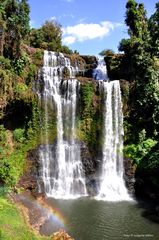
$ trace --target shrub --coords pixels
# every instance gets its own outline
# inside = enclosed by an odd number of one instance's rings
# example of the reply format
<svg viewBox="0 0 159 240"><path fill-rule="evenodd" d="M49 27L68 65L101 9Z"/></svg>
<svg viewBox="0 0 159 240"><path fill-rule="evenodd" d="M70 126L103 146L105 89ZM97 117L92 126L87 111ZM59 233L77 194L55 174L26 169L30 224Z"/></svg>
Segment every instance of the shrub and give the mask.
<svg viewBox="0 0 159 240"><path fill-rule="evenodd" d="M145 140L144 141L139 143L140 144L135 144L127 145L124 149L124 154L125 156L130 158L132 159L134 164L139 164L140 160L147 155L152 148L156 145L157 141L156 141L152 139L149 138Z"/></svg>
<svg viewBox="0 0 159 240"><path fill-rule="evenodd" d="M2 56L0 56L0 66L2 69L6 69L10 70L12 68L11 65L10 60L6 58L5 58Z"/></svg>
<svg viewBox="0 0 159 240"><path fill-rule="evenodd" d="M16 129L13 131L13 136L14 140L20 143L22 143L26 140L25 135L25 130L20 128Z"/></svg>
<svg viewBox="0 0 159 240"><path fill-rule="evenodd" d="M0 125L0 143L2 144L6 142L7 138L6 130L5 129L3 125Z"/></svg>

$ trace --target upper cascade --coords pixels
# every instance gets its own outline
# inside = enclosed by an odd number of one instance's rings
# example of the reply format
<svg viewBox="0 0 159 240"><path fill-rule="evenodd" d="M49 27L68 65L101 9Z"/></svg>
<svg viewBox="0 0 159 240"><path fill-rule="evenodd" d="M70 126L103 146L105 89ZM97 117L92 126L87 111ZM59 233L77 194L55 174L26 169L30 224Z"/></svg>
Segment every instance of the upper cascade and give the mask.
<svg viewBox="0 0 159 240"><path fill-rule="evenodd" d="M44 53L44 64L43 68L48 67L50 67L50 74L52 74L54 76L58 76L62 78L64 77L64 73L67 68L68 72L69 78L75 78L75 77L78 72L78 67L74 68L76 67L71 66L71 63L69 58L65 57L63 53L51 52L50 50L49 52L45 50Z"/></svg>
<svg viewBox="0 0 159 240"><path fill-rule="evenodd" d="M96 80L108 80L106 65L106 64L103 58L102 57L98 57L97 60L97 66L94 70L93 68L93 78Z"/></svg>

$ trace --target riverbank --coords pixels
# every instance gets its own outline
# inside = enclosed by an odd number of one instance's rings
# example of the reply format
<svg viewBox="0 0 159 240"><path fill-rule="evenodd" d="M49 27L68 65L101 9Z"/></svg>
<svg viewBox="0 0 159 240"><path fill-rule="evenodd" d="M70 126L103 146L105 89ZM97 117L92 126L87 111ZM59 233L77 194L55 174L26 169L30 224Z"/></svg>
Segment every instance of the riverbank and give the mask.
<svg viewBox="0 0 159 240"><path fill-rule="evenodd" d="M7 195L2 193L1 195L0 193L0 240L9 240L13 238L14 235L14 240L57 240L61 239L62 236L64 240L74 240L62 230L60 230L56 232L51 236L44 236L40 235L39 231L40 227L45 221L45 214L40 217L40 212L36 211L33 207L29 209L20 201L20 195L11 194L7 194Z"/></svg>

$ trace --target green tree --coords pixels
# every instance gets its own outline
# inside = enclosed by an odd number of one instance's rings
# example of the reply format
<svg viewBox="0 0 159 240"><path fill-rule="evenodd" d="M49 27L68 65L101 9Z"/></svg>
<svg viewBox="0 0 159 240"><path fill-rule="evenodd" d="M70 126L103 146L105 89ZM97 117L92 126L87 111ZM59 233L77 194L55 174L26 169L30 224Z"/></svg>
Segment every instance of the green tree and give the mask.
<svg viewBox="0 0 159 240"><path fill-rule="evenodd" d="M44 43L45 41L48 50L52 51L56 51L60 50L61 46L61 42L62 34L61 26L57 21L53 20L51 21L47 21L43 24L41 29L42 29L43 34L44 38Z"/></svg>
<svg viewBox="0 0 159 240"><path fill-rule="evenodd" d="M64 45L62 47L61 45L61 50L59 50L63 53L69 54L73 54L73 52L68 46Z"/></svg>
<svg viewBox="0 0 159 240"><path fill-rule="evenodd" d="M125 22L128 27L128 33L130 37L129 39L122 39L119 46L119 51L123 51L125 54L126 61L124 62L129 62L129 68L130 74L132 79L136 78L137 77L135 76L140 74L143 78L143 72L144 74L145 70L152 62L150 54L148 51L150 43L150 34L148 28L148 20L146 15L146 11L143 4L139 4L134 0L128 0L127 4L126 5L126 17Z"/></svg>
<svg viewBox="0 0 159 240"><path fill-rule="evenodd" d="M31 46L49 50L50 51L60 51L62 47L62 40L61 42L62 36L62 31L61 26L57 21L51 20L53 21L47 21L43 24L41 28L37 29L33 29L31 30L30 39L30 44ZM64 50L68 51L68 49L64 48Z"/></svg>
<svg viewBox="0 0 159 240"><path fill-rule="evenodd" d="M12 59L16 59L20 58L21 51L21 44L26 35L29 33L29 14L30 10L28 5L27 0L20 0L22 1L14 0L6 0L8 1L3 1L2 5L4 13L3 15L3 19L6 23L5 34L5 39L4 56L9 58Z"/></svg>
<svg viewBox="0 0 159 240"><path fill-rule="evenodd" d="M152 56L155 55L158 57L159 57L159 2L157 2L156 5L156 10L154 14L150 17L149 22L149 27L151 38L151 52Z"/></svg>
<svg viewBox="0 0 159 240"><path fill-rule="evenodd" d="M37 48L41 48L42 47L42 43L44 42L43 30L42 32L41 28L39 29L33 29L35 28L31 29L30 35L29 37L30 45L33 47Z"/></svg>
<svg viewBox="0 0 159 240"><path fill-rule="evenodd" d="M156 120L158 115L157 111L159 103L159 87L158 83L159 73L159 69L155 65L155 61L151 46L153 40L154 45L153 49L157 49L157 42L154 40L158 38L157 36L158 28L156 27L157 23L154 24L155 31L150 27L153 22L157 22L158 11L148 20L146 15L146 11L143 4L138 3L134 0L128 0L126 7L126 17L125 22L128 28L129 39L123 39L120 43L119 50L124 52L123 62L126 66L129 72L130 80L134 80L134 92L131 105L132 103L131 117L135 120L137 129L141 130L140 128L144 127L151 137L155 131L159 131L159 125ZM157 50L154 50L155 55Z"/></svg>
<svg viewBox="0 0 159 240"><path fill-rule="evenodd" d="M103 56L107 56L105 57L110 56L111 56L115 54L115 52L111 49L106 49L102 50L99 54L99 55Z"/></svg>

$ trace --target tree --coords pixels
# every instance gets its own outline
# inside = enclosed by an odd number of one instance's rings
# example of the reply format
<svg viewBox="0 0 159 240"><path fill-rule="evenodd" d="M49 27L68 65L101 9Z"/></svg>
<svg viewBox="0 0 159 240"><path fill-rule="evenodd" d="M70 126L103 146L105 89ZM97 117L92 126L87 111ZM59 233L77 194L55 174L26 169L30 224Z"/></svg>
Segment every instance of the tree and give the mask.
<svg viewBox="0 0 159 240"><path fill-rule="evenodd" d="M43 24L41 29L43 33L44 40L44 44L46 44L47 49L51 51L59 51L61 47L62 32L61 27L61 26L57 21L53 20L51 21L47 21Z"/></svg>
<svg viewBox="0 0 159 240"><path fill-rule="evenodd" d="M151 54L153 55L157 55L155 56L159 57L159 2L157 2L156 5L156 10L154 14L150 17L149 22L149 27L151 38Z"/></svg>
<svg viewBox="0 0 159 240"><path fill-rule="evenodd" d="M129 72L130 79L134 81L134 91L132 100L132 104L133 108L131 111L131 117L135 120L138 127L138 131L143 130L139 128L145 128L151 136L155 130L159 131L159 125L156 120L158 116L157 111L159 103L159 87L158 82L159 74L159 70L156 66L154 57L157 55L158 43L159 39L158 34L159 30L158 25L158 15L159 4L156 5L156 11L148 21L146 14L146 11L143 4L139 4L134 0L128 0L126 7L126 17L125 22L128 27L128 33L130 37L129 39L122 39L120 43L119 50L124 52L123 62Z"/></svg>
<svg viewBox="0 0 159 240"><path fill-rule="evenodd" d="M125 22L128 27L128 33L130 37L129 39L122 39L119 46L119 51L123 51L125 53L125 57L126 61L124 62L129 62L129 70L132 77L132 78L136 78L136 75L140 73L140 76L143 76L143 74L152 61L150 53L148 50L150 46L150 33L148 27L148 20L146 15L146 11L143 4L139 4L134 0L128 0L127 4L126 5L126 17Z"/></svg>
<svg viewBox="0 0 159 240"><path fill-rule="evenodd" d="M139 4L134 0L128 0L127 4L126 5L127 10L126 13L126 17L125 22L128 27L129 27L128 31L128 35L129 33L130 37L132 37L134 36L138 38L145 38L144 33L147 32L147 22L146 11L143 4Z"/></svg>
<svg viewBox="0 0 159 240"><path fill-rule="evenodd" d="M4 56L9 58L12 59L16 59L20 58L20 49L21 43L22 41L29 32L30 28L29 27L29 14L30 10L28 5L27 0L20 0L22 1L14 0L3 1L2 5L5 13L4 15L3 13L3 19L6 23L5 34L5 39Z"/></svg>
<svg viewBox="0 0 159 240"><path fill-rule="evenodd" d="M1 0L0 13L0 56L4 55L3 54L4 42L5 34L5 30L6 24L4 18L5 20L5 15L4 4L1 3L5 2Z"/></svg>
<svg viewBox="0 0 159 240"><path fill-rule="evenodd" d="M61 50L62 40L62 31L61 26L57 21L51 20L53 21L47 21L43 24L41 28L37 29L33 29L31 30L30 39L30 45L34 47L37 47L45 49L52 51L59 51Z"/></svg>
<svg viewBox="0 0 159 240"><path fill-rule="evenodd" d="M41 27L40 29L31 29L30 35L29 37L29 41L31 46L37 48L42 48L42 45L44 41L43 31L42 33Z"/></svg>
<svg viewBox="0 0 159 240"><path fill-rule="evenodd" d="M64 45L60 47L62 48L59 50L63 53L69 54L73 54L73 52L68 46Z"/></svg>
<svg viewBox="0 0 159 240"><path fill-rule="evenodd" d="M107 56L105 57L110 56L111 56L115 54L115 52L111 49L106 49L102 50L99 54L99 55L103 56Z"/></svg>

